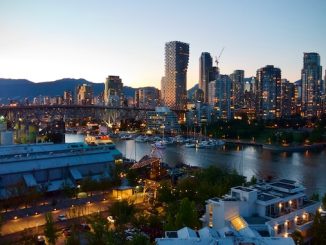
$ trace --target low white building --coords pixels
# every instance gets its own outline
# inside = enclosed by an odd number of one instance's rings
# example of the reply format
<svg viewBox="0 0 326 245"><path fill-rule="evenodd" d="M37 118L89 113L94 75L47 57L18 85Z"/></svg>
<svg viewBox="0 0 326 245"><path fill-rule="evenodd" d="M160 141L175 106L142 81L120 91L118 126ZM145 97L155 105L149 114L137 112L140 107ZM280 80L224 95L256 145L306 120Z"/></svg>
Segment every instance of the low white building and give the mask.
<svg viewBox="0 0 326 245"><path fill-rule="evenodd" d="M248 236L239 233L230 228L226 227L218 231L212 228L205 227L197 231L191 229L187 227L185 227L177 231L169 231L165 233L165 238L156 238L156 244L159 245L293 245L295 244L292 238L276 237L262 237L258 235L253 237Z"/></svg>
<svg viewBox="0 0 326 245"><path fill-rule="evenodd" d="M205 244L216 245L295 245L294 241L290 236L293 231L299 231L307 241L309 237L307 233L313 222L313 218L315 214L319 210L321 203L309 200L304 193L305 189L302 185L290 180L283 179L273 182L261 182L249 187L238 186L231 189L230 194L226 195L222 198L212 198L206 201L206 212L201 219L205 227L197 231L185 227L177 231L167 231L164 238L157 238L155 242L159 245L192 245L196 244L201 245Z"/></svg>
<svg viewBox="0 0 326 245"><path fill-rule="evenodd" d="M249 187L244 187L240 186L232 188L230 194L220 198L213 198L208 200L206 206L206 213L202 218L203 224L218 230L226 226L230 226L240 232L246 227L250 228L263 236L287 237L296 230L301 232L305 238L307 235L307 231L312 225L314 215L321 205L320 202L308 200L304 192L305 188L294 181L284 179L268 183L262 182Z"/></svg>

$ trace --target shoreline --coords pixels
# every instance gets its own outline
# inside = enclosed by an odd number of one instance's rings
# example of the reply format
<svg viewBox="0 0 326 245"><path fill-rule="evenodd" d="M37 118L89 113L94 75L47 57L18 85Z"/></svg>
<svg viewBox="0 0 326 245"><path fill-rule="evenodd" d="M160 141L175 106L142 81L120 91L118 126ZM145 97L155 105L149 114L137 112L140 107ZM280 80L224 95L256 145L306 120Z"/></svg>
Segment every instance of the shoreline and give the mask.
<svg viewBox="0 0 326 245"><path fill-rule="evenodd" d="M266 150L281 152L302 152L308 150L322 149L326 147L326 142L310 144L308 145L296 145L284 146L272 144L268 144L260 143L253 141L238 140L228 139L222 139L226 142L224 143L232 144L245 145L252 146L261 147Z"/></svg>

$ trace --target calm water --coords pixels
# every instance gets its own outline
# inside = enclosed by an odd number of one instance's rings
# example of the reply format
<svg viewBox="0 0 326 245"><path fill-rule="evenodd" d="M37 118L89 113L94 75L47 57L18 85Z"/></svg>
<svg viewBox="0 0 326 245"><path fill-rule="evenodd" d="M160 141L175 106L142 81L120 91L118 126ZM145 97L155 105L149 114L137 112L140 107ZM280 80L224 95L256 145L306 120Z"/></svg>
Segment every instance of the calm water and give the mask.
<svg viewBox="0 0 326 245"><path fill-rule="evenodd" d="M198 166L205 167L212 165L228 168L233 168L244 175L249 179L254 175L261 179L270 176L295 180L307 187L307 192L309 195L315 191L321 194L326 193L326 150L314 152L286 153L276 153L256 147L249 146L239 147L225 146L213 149L202 149L186 148L183 146L174 146L168 146L165 150L160 150L156 153L162 157L163 161L173 166L177 163L182 162L192 166ZM139 143L131 140L125 141L116 141L116 146L124 156L138 160L143 156L151 152L151 147L149 143ZM74 141L81 140L83 136L75 137ZM67 135L66 142L69 142L71 138Z"/></svg>

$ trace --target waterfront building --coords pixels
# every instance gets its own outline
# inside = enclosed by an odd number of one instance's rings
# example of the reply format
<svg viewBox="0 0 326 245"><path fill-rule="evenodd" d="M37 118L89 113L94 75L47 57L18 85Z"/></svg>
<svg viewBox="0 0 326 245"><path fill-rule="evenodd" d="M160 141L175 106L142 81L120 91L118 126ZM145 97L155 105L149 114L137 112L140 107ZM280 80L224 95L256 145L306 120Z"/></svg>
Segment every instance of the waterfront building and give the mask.
<svg viewBox="0 0 326 245"><path fill-rule="evenodd" d="M173 133L180 131L180 127L176 113L172 111L167 107L157 107L156 106L155 111L148 111L146 114L147 129L149 130L153 130L158 132L162 132L164 129L164 132Z"/></svg>
<svg viewBox="0 0 326 245"><path fill-rule="evenodd" d="M294 101L295 105L294 114L301 114L301 110L302 96L302 82L303 81L299 80L295 82L294 83Z"/></svg>
<svg viewBox="0 0 326 245"><path fill-rule="evenodd" d="M235 70L230 76L230 77L232 81L232 97L233 103L235 110L240 109L244 106L244 70Z"/></svg>
<svg viewBox="0 0 326 245"><path fill-rule="evenodd" d="M211 81L209 84L209 104L215 108L213 109L217 112L216 113L217 118L222 119L228 120L232 118L233 118L234 106L233 108L232 97L232 81L228 75L220 75L215 81Z"/></svg>
<svg viewBox="0 0 326 245"><path fill-rule="evenodd" d="M258 117L265 120L268 119L273 119L281 117L281 69L277 68L272 65L268 65L264 67L257 70L257 77L256 75L257 83L257 109Z"/></svg>
<svg viewBox="0 0 326 245"><path fill-rule="evenodd" d="M267 182L258 182L257 184L247 187L240 186L231 188L230 194L226 195L221 198L211 198L206 203L206 212L202 218L204 225L209 226L217 231L230 224L237 232L241 233L251 229L251 233L258 235L266 235L274 237L288 237L295 231L299 231L306 241L310 239L308 231L312 224L315 213L319 210L321 203L316 201L308 200L304 192L305 188L297 182L290 180L282 179L277 181Z"/></svg>
<svg viewBox="0 0 326 245"><path fill-rule="evenodd" d="M158 89L154 87L145 87L141 88L138 88L135 93L135 106L139 108L154 108L159 105L160 93Z"/></svg>
<svg viewBox="0 0 326 245"><path fill-rule="evenodd" d="M292 112L294 108L294 101L291 99L294 98L294 84L289 82L287 79L282 79L281 82L281 117L285 118L289 118L292 114Z"/></svg>
<svg viewBox="0 0 326 245"><path fill-rule="evenodd" d="M93 88L91 85L87 84L82 84L84 85L78 85L76 88L76 94L77 104L82 105L92 105L93 103Z"/></svg>
<svg viewBox="0 0 326 245"><path fill-rule="evenodd" d="M59 190L67 186L74 188L85 178L89 178L96 180L110 177L110 171L114 166L115 160L120 159L122 156L112 143L97 145L96 144L88 145L84 143L78 143L58 144L46 143L44 144L27 144L7 146L0 146L0 160L1 164L0 173L0 199L9 198L17 195L17 189L22 188L27 191L32 188L46 192L50 192Z"/></svg>
<svg viewBox="0 0 326 245"><path fill-rule="evenodd" d="M186 109L187 99L187 90L186 92L187 85L187 72L189 57L189 44L178 41L173 41L165 44L165 75L161 82L162 100L165 105L171 108L178 109Z"/></svg>
<svg viewBox="0 0 326 245"><path fill-rule="evenodd" d="M243 117L245 114L248 118L248 119L252 120L256 118L256 97L255 93L256 83L256 79L255 77L251 77L249 78L244 78L244 82L243 89L244 89L243 96L243 107L241 108L236 109L234 113L234 117L239 119Z"/></svg>
<svg viewBox="0 0 326 245"><path fill-rule="evenodd" d="M203 102L206 103L208 102L208 85L211 80L211 73L213 68L212 64L213 62L210 53L206 52L202 52L202 53L199 59L199 89L203 90L204 98Z"/></svg>
<svg viewBox="0 0 326 245"><path fill-rule="evenodd" d="M302 95L301 99L302 103L301 105L302 109L302 116L310 118L310 117L317 116L318 112L318 104L320 104L321 91L319 89L319 84L321 83L322 75L322 67L320 64L320 57L318 53L304 53L303 62L303 69L301 70L302 90Z"/></svg>
<svg viewBox="0 0 326 245"><path fill-rule="evenodd" d="M210 105L206 103L202 103L201 101L196 101L192 108L188 109L188 110L186 114L186 120L187 126L191 128L193 126L198 128L201 133L201 134L206 136L206 125L210 123L212 119L211 117L213 109L214 108Z"/></svg>
<svg viewBox="0 0 326 245"><path fill-rule="evenodd" d="M104 92L104 102L106 105L115 106L121 106L123 99L123 84L121 78L118 76L113 76L111 75L106 78Z"/></svg>

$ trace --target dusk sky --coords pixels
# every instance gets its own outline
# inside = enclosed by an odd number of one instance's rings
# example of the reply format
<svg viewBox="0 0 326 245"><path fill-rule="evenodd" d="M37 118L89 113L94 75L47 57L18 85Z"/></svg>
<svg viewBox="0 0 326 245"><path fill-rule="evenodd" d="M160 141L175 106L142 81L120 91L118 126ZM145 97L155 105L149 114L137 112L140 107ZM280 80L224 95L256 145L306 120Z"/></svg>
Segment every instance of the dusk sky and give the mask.
<svg viewBox="0 0 326 245"><path fill-rule="evenodd" d="M107 75L118 75L122 78L124 85L136 87L143 86L155 86L160 88L160 81L164 73L164 46L167 41L179 40L190 44L190 60L188 72L188 89L198 82L199 58L202 51L211 52L214 57L225 46L220 62L220 69L223 74L229 74L236 69L244 69L246 78L255 74L257 69L270 63L282 69L282 77L294 82L299 79L303 61L303 52L316 52L320 54L324 72L326 64L326 0L213 0L209 1L187 0L124 0L118 1L102 0L28 0L0 0L0 78L25 78L35 82L50 81L66 77L75 78L83 78L97 83L104 82Z"/></svg>

